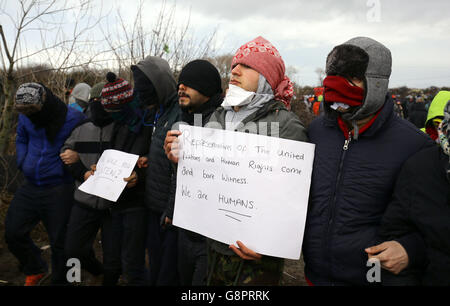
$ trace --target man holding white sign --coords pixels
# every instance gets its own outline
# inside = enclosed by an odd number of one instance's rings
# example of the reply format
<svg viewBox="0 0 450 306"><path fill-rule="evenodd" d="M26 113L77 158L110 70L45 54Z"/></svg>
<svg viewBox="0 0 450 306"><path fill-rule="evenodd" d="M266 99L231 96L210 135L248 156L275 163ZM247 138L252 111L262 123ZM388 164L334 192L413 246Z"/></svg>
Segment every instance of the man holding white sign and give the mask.
<svg viewBox="0 0 450 306"><path fill-rule="evenodd" d="M221 104L223 100L220 75L217 69L212 64L205 60L194 60L183 67L178 80L178 89L179 103L181 110L181 118L182 122L190 125L203 126L208 122L211 115ZM206 285L207 266L206 237L180 227L178 231L178 270L180 285L185 286L202 286ZM168 209L164 213L165 218L164 227L172 222L177 178L177 172L175 168L172 178Z"/></svg>
<svg viewBox="0 0 450 306"><path fill-rule="evenodd" d="M144 126L142 122L142 111L139 106L138 96L133 93L133 89L127 81L110 72L106 75L108 82L104 85L101 95L100 107L106 112L99 121L103 122L107 118L111 119L112 125L101 131L90 124L81 126L72 140L72 147L79 151L81 166L71 166L79 168L78 175L78 185L85 180L76 194L77 201L85 207L77 206L77 209L72 211L71 221L69 225L69 242L66 246L66 252L82 259L82 267L87 268L86 259L91 249L89 248L100 226L102 227L103 267L104 274L103 285L108 286L116 285L120 275L124 274L127 285L145 285L145 245L147 216L143 201L145 169L139 169L136 165L137 156L144 156L147 152L153 127ZM94 124L102 125L94 119ZM103 150L109 147L114 150ZM103 198L92 197L92 194ZM95 173L95 178L89 177ZM87 245L85 240L90 241ZM91 197L91 201L86 200Z"/></svg>
<svg viewBox="0 0 450 306"><path fill-rule="evenodd" d="M206 127L224 129L301 141L307 141L307 135L304 127L296 115L288 111L291 99L293 95L292 84L285 75L285 66L277 49L261 36L239 48L233 60L230 86L222 106L215 111ZM208 263L208 285L278 285L281 278L284 262L282 258L261 255L248 248L243 242L237 240L238 247L221 243L215 240L208 240L208 247L209 254ZM166 138L165 147L168 158L174 162L179 162L179 150L177 137L182 133L178 131L170 131ZM251 199L231 199L224 189L223 195L219 196L223 201L236 203L252 207ZM227 142L213 144L201 141L195 142L208 148L221 146L225 151L228 146ZM230 167L240 163L239 155L224 158ZM254 169L261 172L270 168L254 163ZM273 190L260 190L260 193L273 198ZM273 182L276 190L282 190L283 181ZM244 183L245 178L229 177L233 182ZM239 212L242 218L248 218L249 214ZM289 228L290 231L302 231L298 228ZM181 190L185 195L189 194L189 190ZM177 219L175 215L174 220L176 226ZM264 151L268 148L259 148ZM189 158L187 155L180 158ZM217 157L222 160L222 156Z"/></svg>

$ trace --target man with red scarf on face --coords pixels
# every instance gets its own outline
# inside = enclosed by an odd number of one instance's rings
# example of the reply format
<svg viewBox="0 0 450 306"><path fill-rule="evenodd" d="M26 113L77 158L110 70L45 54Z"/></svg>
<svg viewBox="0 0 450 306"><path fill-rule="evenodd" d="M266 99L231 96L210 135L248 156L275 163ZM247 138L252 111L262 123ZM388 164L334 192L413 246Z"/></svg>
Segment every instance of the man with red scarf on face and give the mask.
<svg viewBox="0 0 450 306"><path fill-rule="evenodd" d="M394 114L392 101L388 92L388 86L392 63L390 50L375 40L364 37L357 37L335 47L327 57L326 66L327 76L324 81L324 114L312 122L308 132L311 142L316 145L308 212L303 247L303 252L305 263L305 276L311 285L370 285L367 275L372 266L367 264L369 253L366 249L376 244L376 237L381 219L391 198L395 181L402 165L411 155L424 148L433 145L431 140L414 126ZM389 241L382 252L394 262L400 248L412 249L417 237L406 236L400 241Z"/></svg>

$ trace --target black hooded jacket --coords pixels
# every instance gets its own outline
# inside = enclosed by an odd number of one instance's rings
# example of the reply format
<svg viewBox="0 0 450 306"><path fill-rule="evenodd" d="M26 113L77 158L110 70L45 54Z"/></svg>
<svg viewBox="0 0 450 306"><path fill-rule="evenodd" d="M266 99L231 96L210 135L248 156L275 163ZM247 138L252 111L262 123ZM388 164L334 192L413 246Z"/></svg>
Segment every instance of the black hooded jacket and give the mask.
<svg viewBox="0 0 450 306"><path fill-rule="evenodd" d="M145 196L145 203L147 208L154 212L162 214L168 206L171 184L172 168L171 163L167 158L163 146L166 135L173 125L180 120L180 109L178 103L178 98L176 88L176 83L169 66L166 61L158 57L148 56L136 65L145 75L155 88L157 101L155 102L158 113L155 117L154 123L154 130L152 136L148 156L148 167L146 171Z"/></svg>
<svg viewBox="0 0 450 306"><path fill-rule="evenodd" d="M450 185L446 175L446 169L450 158L444 154L438 145L428 149L420 151L409 159L403 167L396 183L393 200L389 205L383 217L379 234L381 241L397 240L405 247L409 258L409 267L397 276L387 273L382 276L383 283L389 285L393 284L402 285L417 284L426 285L450 286ZM415 235L415 239L406 244L402 243L402 237ZM412 275L415 279L411 280Z"/></svg>
<svg viewBox="0 0 450 306"><path fill-rule="evenodd" d="M190 113L183 110L181 116L181 121L190 125L194 125L194 116L200 114L202 119L202 126L204 126L209 120L214 111L221 105L223 101L223 97L220 93L216 95L210 98L210 100L205 103L198 109L194 112ZM175 201L176 188L177 174L177 168L175 164L174 171L172 175L170 196L169 200L169 204L165 212L165 216L169 217L171 219L173 218L173 214ZM203 236L190 232L189 231L189 235L194 238L200 239L204 239Z"/></svg>

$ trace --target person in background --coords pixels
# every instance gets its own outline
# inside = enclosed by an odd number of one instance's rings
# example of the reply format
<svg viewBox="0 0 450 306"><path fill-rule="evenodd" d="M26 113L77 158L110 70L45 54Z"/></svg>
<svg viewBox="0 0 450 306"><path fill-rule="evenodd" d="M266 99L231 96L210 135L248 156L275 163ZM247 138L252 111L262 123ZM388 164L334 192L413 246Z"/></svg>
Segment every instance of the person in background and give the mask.
<svg viewBox="0 0 450 306"><path fill-rule="evenodd" d="M65 92L64 95L64 101L62 102L68 103L70 95L75 85L75 80L71 78L68 78L65 82L64 88Z"/></svg>
<svg viewBox="0 0 450 306"><path fill-rule="evenodd" d="M69 97L69 104L68 102L69 107L72 107L83 113L87 112L90 96L90 92L91 88L88 84L84 83L78 83L73 89Z"/></svg>
<svg viewBox="0 0 450 306"><path fill-rule="evenodd" d="M433 99L428 110L427 118L424 126L421 130L426 133L437 143L439 143L438 128L444 117L444 108L446 104L450 99L450 91L440 91Z"/></svg>
<svg viewBox="0 0 450 306"><path fill-rule="evenodd" d="M417 97L415 104L414 102L409 109L409 115L408 120L412 123L418 128L420 129L424 127L426 121L427 115L427 111L425 107L424 98L421 96Z"/></svg>

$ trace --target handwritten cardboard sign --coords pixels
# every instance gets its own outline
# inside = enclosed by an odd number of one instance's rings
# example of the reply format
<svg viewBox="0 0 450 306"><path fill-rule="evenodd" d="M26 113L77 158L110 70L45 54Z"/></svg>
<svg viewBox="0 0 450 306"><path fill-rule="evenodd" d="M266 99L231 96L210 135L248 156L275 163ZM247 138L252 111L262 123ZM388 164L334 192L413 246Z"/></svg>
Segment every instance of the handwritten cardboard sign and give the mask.
<svg viewBox="0 0 450 306"><path fill-rule="evenodd" d="M235 244L238 239L251 249L261 254L292 259L299 259L302 245L307 209L315 145L307 143L265 136L223 130L181 125L180 150L177 177L177 185L173 224L227 244Z"/></svg>
<svg viewBox="0 0 450 306"><path fill-rule="evenodd" d="M131 154L116 150L109 149L104 151L99 160L96 166L96 170L93 175L88 178L84 183L79 186L79 189L84 192L95 195L113 202L116 202L120 195L123 191L127 184L123 179L130 176L139 157L138 155Z"/></svg>

